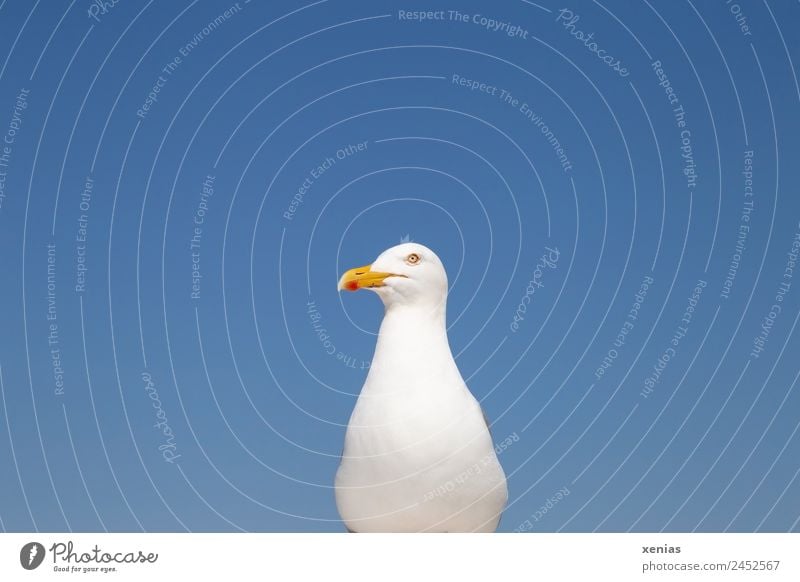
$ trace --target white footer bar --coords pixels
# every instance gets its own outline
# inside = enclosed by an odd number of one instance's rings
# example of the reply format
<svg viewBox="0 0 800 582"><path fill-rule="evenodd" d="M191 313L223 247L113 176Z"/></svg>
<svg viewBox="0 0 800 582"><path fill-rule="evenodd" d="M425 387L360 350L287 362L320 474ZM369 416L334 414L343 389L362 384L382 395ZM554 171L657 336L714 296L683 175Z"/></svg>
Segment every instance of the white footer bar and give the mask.
<svg viewBox="0 0 800 582"><path fill-rule="evenodd" d="M224 576L226 582L249 580L383 582L388 581L479 580L493 582L520 580L542 581L715 580L740 580L772 582L800 580L800 534L417 534L84 534L0 534L0 580L190 580Z"/></svg>

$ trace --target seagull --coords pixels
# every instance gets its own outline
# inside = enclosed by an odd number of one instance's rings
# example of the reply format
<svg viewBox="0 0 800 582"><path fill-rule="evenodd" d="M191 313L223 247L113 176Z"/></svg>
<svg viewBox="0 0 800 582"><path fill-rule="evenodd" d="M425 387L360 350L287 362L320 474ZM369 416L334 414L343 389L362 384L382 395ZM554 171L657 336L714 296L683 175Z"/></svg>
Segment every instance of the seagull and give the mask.
<svg viewBox="0 0 800 582"><path fill-rule="evenodd" d="M347 427L342 458L335 480L336 506L349 532L495 532L508 497L505 474L497 458L486 418L461 376L450 349L446 326L447 275L440 259L431 249L416 243L404 243L384 251L371 265L349 270L339 279L338 290L355 291L365 289L376 292L385 308L372 363Z"/></svg>

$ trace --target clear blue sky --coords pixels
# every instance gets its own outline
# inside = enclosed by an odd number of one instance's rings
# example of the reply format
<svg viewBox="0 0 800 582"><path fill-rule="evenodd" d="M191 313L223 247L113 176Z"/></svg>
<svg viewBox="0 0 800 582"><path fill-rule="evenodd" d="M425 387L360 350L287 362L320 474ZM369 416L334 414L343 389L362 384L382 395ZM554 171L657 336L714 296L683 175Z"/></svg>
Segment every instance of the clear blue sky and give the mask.
<svg viewBox="0 0 800 582"><path fill-rule="evenodd" d="M461 371L488 414L509 481L510 500L501 531L784 531L800 529L799 341L800 273L790 254L800 231L798 39L790 24L800 19L798 3L668 2L458 2L458 6L386 2L192 2L44 3L0 2L0 140L0 377L0 527L6 530L215 531L341 531L331 489L348 418L369 364L382 309L376 296L335 292L340 272L366 263L407 236L436 250L449 270L449 337Z"/></svg>

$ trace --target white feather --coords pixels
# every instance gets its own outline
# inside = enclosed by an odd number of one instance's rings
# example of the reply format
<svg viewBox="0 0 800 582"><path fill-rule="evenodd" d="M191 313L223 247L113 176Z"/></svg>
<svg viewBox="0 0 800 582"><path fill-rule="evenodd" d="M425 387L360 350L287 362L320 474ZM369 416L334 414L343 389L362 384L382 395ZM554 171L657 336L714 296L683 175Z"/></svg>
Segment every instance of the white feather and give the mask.
<svg viewBox="0 0 800 582"><path fill-rule="evenodd" d="M373 263L372 270L403 275L386 279L386 286L374 288L386 304L372 365L348 425L342 461L336 476L336 501L341 516L350 530L361 532L431 531L438 532L495 531L507 499L506 481L479 405L466 386L452 356L446 332L445 313L447 282L445 271L436 255L424 246L412 243L390 248ZM419 265L409 266L402 260L412 251L423 257Z"/></svg>

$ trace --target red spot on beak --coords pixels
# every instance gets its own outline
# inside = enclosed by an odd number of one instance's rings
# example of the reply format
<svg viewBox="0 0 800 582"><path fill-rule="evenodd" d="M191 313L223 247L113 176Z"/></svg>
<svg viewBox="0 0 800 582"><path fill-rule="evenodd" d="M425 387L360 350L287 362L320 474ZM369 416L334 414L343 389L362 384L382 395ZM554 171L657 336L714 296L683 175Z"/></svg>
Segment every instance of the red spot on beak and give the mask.
<svg viewBox="0 0 800 582"><path fill-rule="evenodd" d="M346 288L351 291L356 291L358 288L358 282L356 281L351 281L346 283Z"/></svg>

